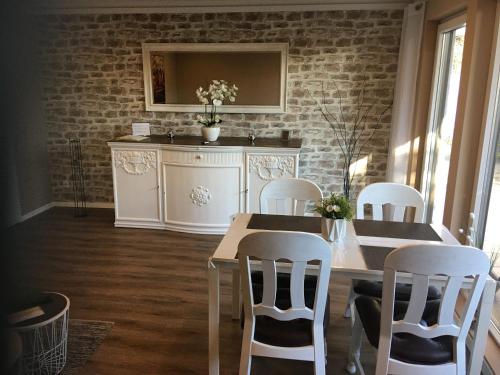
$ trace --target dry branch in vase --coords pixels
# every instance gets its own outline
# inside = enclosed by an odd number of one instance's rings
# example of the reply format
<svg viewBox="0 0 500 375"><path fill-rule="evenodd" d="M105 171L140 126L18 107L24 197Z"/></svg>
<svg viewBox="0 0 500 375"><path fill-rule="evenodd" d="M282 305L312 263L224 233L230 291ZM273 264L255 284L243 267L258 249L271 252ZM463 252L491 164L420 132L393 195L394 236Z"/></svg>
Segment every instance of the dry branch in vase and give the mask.
<svg viewBox="0 0 500 375"><path fill-rule="evenodd" d="M337 141L342 153L343 163L342 171L343 181L343 193L348 199L350 196L351 188L355 174L350 172L350 166L358 161L360 157L363 153L367 145L372 139L376 129L378 128L384 115L389 111L392 106L392 102L385 106L378 115L375 113L376 103L365 103L366 85L368 80L364 79L356 99L354 108L345 104L337 84L333 81L334 91L334 95L338 101L338 109L335 113L332 108L333 103L332 100L328 100L324 82L321 82L321 99L315 98L311 92L307 89L308 94L315 102L324 119L326 120L333 131L334 136ZM375 114L376 118L374 126L370 129L368 119Z"/></svg>

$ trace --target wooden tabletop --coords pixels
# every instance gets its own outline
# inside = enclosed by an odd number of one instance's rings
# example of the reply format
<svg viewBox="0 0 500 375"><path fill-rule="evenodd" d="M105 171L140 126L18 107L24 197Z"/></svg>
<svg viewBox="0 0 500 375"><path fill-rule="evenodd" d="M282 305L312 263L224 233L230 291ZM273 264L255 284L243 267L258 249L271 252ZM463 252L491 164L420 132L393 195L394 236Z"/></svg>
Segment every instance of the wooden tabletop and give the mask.
<svg viewBox="0 0 500 375"><path fill-rule="evenodd" d="M333 254L331 262L331 266L332 270L341 271L346 271L354 273L365 273L381 274L385 257L392 249L405 245L418 244L459 244L447 228L442 225L436 225L432 224L432 228L443 241L434 241L418 240L384 237L379 237L357 236L352 222L347 222L347 235L343 240L329 243L332 249ZM253 214L239 214L231 225L228 231L219 245L212 257L212 261L221 265L225 264L229 265L237 263L236 257L238 244L243 237L251 233L263 230L261 229L248 229L247 226Z"/></svg>

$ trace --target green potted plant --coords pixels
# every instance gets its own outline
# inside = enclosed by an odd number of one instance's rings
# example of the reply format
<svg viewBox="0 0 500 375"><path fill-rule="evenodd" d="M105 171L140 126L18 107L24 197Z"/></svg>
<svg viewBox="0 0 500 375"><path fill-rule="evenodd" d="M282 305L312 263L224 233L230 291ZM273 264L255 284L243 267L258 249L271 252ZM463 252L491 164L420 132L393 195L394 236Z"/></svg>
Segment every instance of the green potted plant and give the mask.
<svg viewBox="0 0 500 375"><path fill-rule="evenodd" d="M334 241L343 239L346 234L346 222L352 219L353 215L353 209L347 197L343 195L332 193L329 197L322 199L315 207L315 212L319 213L322 217L321 222L322 236L328 241Z"/></svg>
<svg viewBox="0 0 500 375"><path fill-rule="evenodd" d="M220 128L219 126L222 121L217 111L217 107L221 106L225 100L229 100L230 102L234 102L236 98L238 88L234 85L227 84L229 83L224 80L213 80L206 91L203 87L199 87L195 92L200 102L204 105L205 109L204 115L197 115L197 121L203 125L202 134L204 139L209 142L216 141L220 133Z"/></svg>

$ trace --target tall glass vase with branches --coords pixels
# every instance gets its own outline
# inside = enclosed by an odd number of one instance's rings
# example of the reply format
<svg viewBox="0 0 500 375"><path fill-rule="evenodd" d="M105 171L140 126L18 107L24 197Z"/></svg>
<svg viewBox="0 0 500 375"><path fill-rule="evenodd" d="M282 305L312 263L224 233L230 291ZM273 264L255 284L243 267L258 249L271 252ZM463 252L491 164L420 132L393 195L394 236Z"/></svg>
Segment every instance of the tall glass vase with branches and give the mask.
<svg viewBox="0 0 500 375"><path fill-rule="evenodd" d="M369 143L373 138L376 129L380 127L384 115L388 113L392 106L392 101L384 106L377 115L377 103L373 101L369 103L365 102L366 98L367 80L363 79L358 94L353 101L354 106L346 105L342 97L342 94L336 82L332 82L334 89L333 98L329 100L325 87L325 83L321 81L320 99L316 98L310 90L307 90L308 94L314 101L321 114L332 130L342 153L342 159L343 193L349 199L351 194L351 190L355 174L350 171L351 166L358 161ZM333 109L335 99L338 103L337 110ZM376 121L371 121L371 126L368 120L374 116Z"/></svg>

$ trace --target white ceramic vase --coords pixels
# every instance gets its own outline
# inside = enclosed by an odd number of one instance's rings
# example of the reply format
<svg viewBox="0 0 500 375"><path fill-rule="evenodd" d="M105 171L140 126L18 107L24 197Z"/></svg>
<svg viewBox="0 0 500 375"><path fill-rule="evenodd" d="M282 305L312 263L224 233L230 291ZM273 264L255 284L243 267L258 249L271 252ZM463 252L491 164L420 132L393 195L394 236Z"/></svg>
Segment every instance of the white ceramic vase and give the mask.
<svg viewBox="0 0 500 375"><path fill-rule="evenodd" d="M341 240L345 237L346 233L346 219L331 219L323 217L321 219L321 225L322 235L324 239L331 242Z"/></svg>
<svg viewBox="0 0 500 375"><path fill-rule="evenodd" d="M205 140L211 142L213 142L217 140L220 133L220 127L204 127L206 126L202 127L202 135Z"/></svg>

